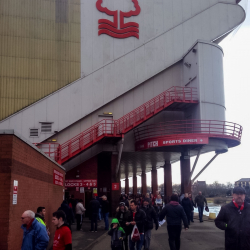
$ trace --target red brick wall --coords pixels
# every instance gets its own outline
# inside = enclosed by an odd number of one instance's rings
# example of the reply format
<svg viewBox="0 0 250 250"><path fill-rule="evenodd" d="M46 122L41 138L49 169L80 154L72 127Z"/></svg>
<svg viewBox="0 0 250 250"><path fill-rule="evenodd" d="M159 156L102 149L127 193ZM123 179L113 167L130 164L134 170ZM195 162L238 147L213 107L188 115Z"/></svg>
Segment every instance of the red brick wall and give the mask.
<svg viewBox="0 0 250 250"><path fill-rule="evenodd" d="M83 163L78 166L67 172L65 178L68 179L97 179L98 175L98 169L97 160L97 156L95 156ZM72 195L77 199L83 199L83 201L85 201L85 194L81 193L78 190L77 192L75 187L71 187L73 188L67 188L67 192ZM76 178L77 171L79 171L79 178ZM84 202L84 206L86 206L85 202Z"/></svg>
<svg viewBox="0 0 250 250"><path fill-rule="evenodd" d="M40 153L15 136L11 135L0 135L0 178L5 180L5 182L0 181L0 203L5 205L0 207L5 211L0 214L1 229L0 234L0 250L16 250L21 248L22 237L21 222L20 217L25 210L31 210L35 212L38 206L45 206L47 213L45 217L47 225L51 232L49 248L51 248L55 229L51 222L53 212L57 210L63 199L63 187L57 186L53 184L53 170L55 169L64 174L64 171L55 164ZM18 180L18 192L17 205L12 205L13 184L14 180ZM8 237L2 236L5 234L2 226L9 228ZM5 221L9 220L9 225Z"/></svg>

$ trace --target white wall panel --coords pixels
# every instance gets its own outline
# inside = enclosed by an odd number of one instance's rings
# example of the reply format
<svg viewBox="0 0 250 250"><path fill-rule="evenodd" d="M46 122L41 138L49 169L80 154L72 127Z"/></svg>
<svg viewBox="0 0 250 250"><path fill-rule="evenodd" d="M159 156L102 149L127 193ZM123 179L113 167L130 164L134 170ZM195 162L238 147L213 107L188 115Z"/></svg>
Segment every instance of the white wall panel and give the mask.
<svg viewBox="0 0 250 250"><path fill-rule="evenodd" d="M170 30L174 25L173 24L173 14L174 16L173 9L173 5L174 1L170 0L166 0L163 2L164 22L164 26L166 31Z"/></svg>
<svg viewBox="0 0 250 250"><path fill-rule="evenodd" d="M72 123L77 121L81 115L82 111L82 109L78 107L82 107L82 86L80 81L78 81L70 87L70 110L72 110L72 112L70 112L70 122Z"/></svg>
<svg viewBox="0 0 250 250"><path fill-rule="evenodd" d="M165 29L164 24L164 19L163 8L163 4L164 0L154 0L154 28L155 32L154 32L156 35L161 33L164 32Z"/></svg>
<svg viewBox="0 0 250 250"><path fill-rule="evenodd" d="M144 0L144 19L145 33L144 42L148 41L148 40L153 38L155 36L154 27L154 2L150 0Z"/></svg>
<svg viewBox="0 0 250 250"><path fill-rule="evenodd" d="M93 106L98 107L102 106L104 103L103 92L104 94L103 77L103 69L101 69L97 71L93 74L92 82L93 86L93 97L92 95L93 101Z"/></svg>
<svg viewBox="0 0 250 250"><path fill-rule="evenodd" d="M104 67L103 85L105 86L104 91L104 103L106 103L113 99L115 97L115 93L116 83L114 76L115 69L115 65L112 63Z"/></svg>
<svg viewBox="0 0 250 250"><path fill-rule="evenodd" d="M68 127L71 123L70 118L70 113L75 111L70 109L70 103L71 99L70 92L70 88L65 88L65 91L60 91L59 94L58 102L59 108L58 116L59 130L61 130L65 127L64 126Z"/></svg>
<svg viewBox="0 0 250 250"><path fill-rule="evenodd" d="M82 97L82 108L81 106L82 113L81 117L83 117L87 115L89 109L93 109L93 97L94 93L93 92L92 75L91 75L87 77L82 79L81 81L82 85L82 90L81 90L83 94ZM84 94L87 90L88 91L88 95Z"/></svg>
<svg viewBox="0 0 250 250"><path fill-rule="evenodd" d="M173 14L174 12L173 19L173 26L176 26L180 24L180 22L181 24L183 20L182 5L182 0L175 0L177 1L173 1Z"/></svg>
<svg viewBox="0 0 250 250"><path fill-rule="evenodd" d="M135 73L136 81L137 83L142 82L146 79L145 61L145 49L143 45L136 50L135 51Z"/></svg>
<svg viewBox="0 0 250 250"><path fill-rule="evenodd" d="M191 18L192 14L192 0L182 0L181 6L182 6L183 21L188 19Z"/></svg>

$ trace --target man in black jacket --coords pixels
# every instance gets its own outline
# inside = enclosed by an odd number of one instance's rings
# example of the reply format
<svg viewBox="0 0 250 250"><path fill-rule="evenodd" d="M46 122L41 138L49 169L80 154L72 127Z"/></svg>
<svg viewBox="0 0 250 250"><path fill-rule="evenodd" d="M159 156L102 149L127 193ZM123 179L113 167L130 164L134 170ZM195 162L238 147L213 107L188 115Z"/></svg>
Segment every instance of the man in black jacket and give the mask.
<svg viewBox="0 0 250 250"><path fill-rule="evenodd" d="M100 204L99 201L96 200L96 196L93 196L93 198L90 202L89 205L89 214L91 221L91 230L89 231L94 232L94 229L96 233L97 231L97 222L99 211ZM94 227L95 225L95 229Z"/></svg>
<svg viewBox="0 0 250 250"><path fill-rule="evenodd" d="M198 194L195 198L195 206L197 206L198 207L199 217L200 222L203 222L203 217L204 205L208 206L207 205L207 201L205 197L203 196L201 191L200 190Z"/></svg>
<svg viewBox="0 0 250 250"><path fill-rule="evenodd" d="M153 220L155 224L155 228L157 231L159 227L158 218L158 217L154 208L150 205L149 206L150 200L151 199L145 198L143 202L143 205L141 209L142 210L145 212L146 216L144 228L144 248L145 250L149 250L150 243L151 237L151 231L153 228Z"/></svg>
<svg viewBox="0 0 250 250"><path fill-rule="evenodd" d="M189 227L188 226L187 218L183 208L179 203L178 200L179 200L177 194L172 194L170 203L166 205L160 213L159 216L159 220L162 221L165 217L166 215L167 219L167 227L169 238L169 245L171 250L179 250L180 248L180 238L182 227L182 220L186 231Z"/></svg>
<svg viewBox="0 0 250 250"><path fill-rule="evenodd" d="M215 221L215 225L220 229L225 231L225 250L250 250L250 205L245 200L245 190L241 187L235 187L233 190L233 201L230 203L222 207L220 212Z"/></svg>
<svg viewBox="0 0 250 250"><path fill-rule="evenodd" d="M129 213L128 207L126 207L124 202L120 202L118 209L117 207L115 218L117 218L121 227L122 227L125 232L126 237L125 235L124 242L125 250L128 250L128 241L129 231L129 227L125 225L128 219Z"/></svg>
<svg viewBox="0 0 250 250"><path fill-rule="evenodd" d="M130 250L134 250L135 248L135 244L137 244L136 248L137 250L141 250L144 240L144 232L145 216L146 218L145 212L140 209L137 208L137 205L135 200L131 200L130 205L130 213L127 220L126 226L128 226L128 230L130 235L129 238L129 244ZM139 231L140 235L140 240L136 242L133 242L131 239L131 234L133 230L134 225L136 225Z"/></svg>

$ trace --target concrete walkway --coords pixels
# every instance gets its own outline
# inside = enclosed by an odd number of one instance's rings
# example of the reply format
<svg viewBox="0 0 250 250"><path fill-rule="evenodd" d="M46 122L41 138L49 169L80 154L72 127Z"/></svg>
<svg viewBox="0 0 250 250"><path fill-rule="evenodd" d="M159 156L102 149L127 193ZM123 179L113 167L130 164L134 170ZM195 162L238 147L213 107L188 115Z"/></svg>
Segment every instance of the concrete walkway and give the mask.
<svg viewBox="0 0 250 250"><path fill-rule="evenodd" d="M225 249L224 246L224 232L220 230L215 227L214 222L209 221L205 221L201 223L196 219L195 222L191 224L190 229L186 231L182 230L181 241L181 249L184 250L221 250ZM166 223L156 231L154 229L152 232L151 250L169 250L167 230ZM98 239L96 243L87 248L89 250L110 250L110 237L105 234ZM83 248L74 247L74 250L83 249Z"/></svg>

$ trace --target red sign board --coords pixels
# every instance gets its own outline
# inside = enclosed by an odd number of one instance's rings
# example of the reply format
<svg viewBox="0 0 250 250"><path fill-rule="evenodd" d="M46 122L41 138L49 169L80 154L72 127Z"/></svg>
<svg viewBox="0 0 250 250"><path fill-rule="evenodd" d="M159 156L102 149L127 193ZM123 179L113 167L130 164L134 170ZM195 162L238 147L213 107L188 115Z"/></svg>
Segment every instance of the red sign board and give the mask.
<svg viewBox="0 0 250 250"><path fill-rule="evenodd" d="M54 169L53 177L53 181L54 185L63 186L63 174L58 171Z"/></svg>
<svg viewBox="0 0 250 250"><path fill-rule="evenodd" d="M140 14L141 10L138 0L130 0L132 1L134 6L134 10L131 10L127 12L125 12L117 10L110 10L103 4L103 0L97 0L96 5L97 9L101 12L104 13L109 16L113 16L113 21L111 21L107 19L100 19L98 20L99 26L99 30L98 35L105 34L112 37L116 38L120 38L135 37L139 40L139 24L135 22L126 22L124 21L133 16L137 16Z"/></svg>
<svg viewBox="0 0 250 250"><path fill-rule="evenodd" d="M120 183L112 183L112 190L119 190L120 188Z"/></svg>
<svg viewBox="0 0 250 250"><path fill-rule="evenodd" d="M203 144L207 144L209 143L209 139L208 137L196 136L189 136L191 137L180 138L176 138L158 139L146 140L142 142L138 142L136 145L136 149L139 150L143 150L158 147L171 146L184 145Z"/></svg>
<svg viewBox="0 0 250 250"><path fill-rule="evenodd" d="M65 187L97 187L97 180L88 180L80 179L82 180L76 179L78 180L74 179L71 179L73 180L65 180Z"/></svg>

